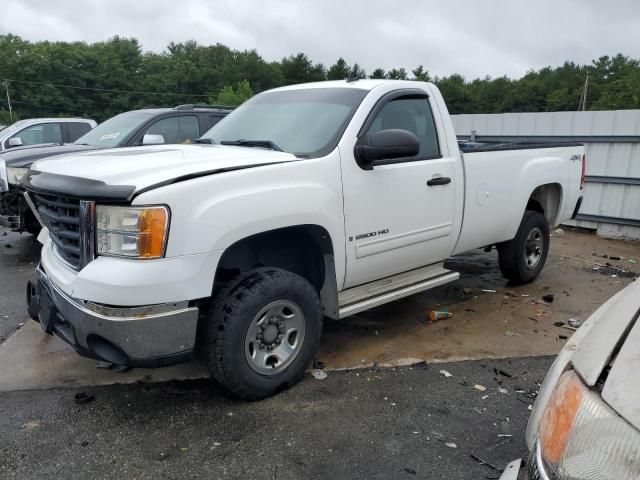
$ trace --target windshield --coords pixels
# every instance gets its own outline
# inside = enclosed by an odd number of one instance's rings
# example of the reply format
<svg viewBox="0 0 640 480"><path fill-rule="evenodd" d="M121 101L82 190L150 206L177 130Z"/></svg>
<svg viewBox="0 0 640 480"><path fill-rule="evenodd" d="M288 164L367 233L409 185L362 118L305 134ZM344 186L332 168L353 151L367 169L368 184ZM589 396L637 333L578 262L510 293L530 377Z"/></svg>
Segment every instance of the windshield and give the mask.
<svg viewBox="0 0 640 480"><path fill-rule="evenodd" d="M143 112L129 112L117 115L107 120L94 128L73 143L80 145L88 145L101 148L110 148L120 146L122 141L133 131L149 118L151 114Z"/></svg>
<svg viewBox="0 0 640 480"><path fill-rule="evenodd" d="M208 139L215 143L245 141L253 141L270 142L284 151L303 157L315 157L322 156L334 149L354 112L368 92L364 90L352 88L315 88L267 92L254 97L217 124L203 135L202 139ZM245 146L260 146L247 142Z"/></svg>

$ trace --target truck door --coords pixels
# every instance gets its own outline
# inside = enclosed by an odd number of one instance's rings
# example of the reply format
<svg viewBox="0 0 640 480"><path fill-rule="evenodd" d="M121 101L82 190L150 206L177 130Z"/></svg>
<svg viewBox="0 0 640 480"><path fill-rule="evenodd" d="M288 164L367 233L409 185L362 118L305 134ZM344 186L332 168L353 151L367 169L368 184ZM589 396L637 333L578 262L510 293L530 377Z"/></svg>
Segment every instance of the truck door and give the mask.
<svg viewBox="0 0 640 480"><path fill-rule="evenodd" d="M394 160L391 164L376 166L371 170L362 169L356 161L353 149L340 151L343 177L347 272L344 287L350 287L444 260L452 253L457 232L456 209L456 189L464 187L456 184L462 178L456 178L458 157L443 155L444 143L439 141L439 135L444 137L444 129L438 129L433 111L438 108L424 91L412 89L395 91L383 96L375 105L358 133L358 137L387 129L403 129L415 133L420 143L419 156Z"/></svg>

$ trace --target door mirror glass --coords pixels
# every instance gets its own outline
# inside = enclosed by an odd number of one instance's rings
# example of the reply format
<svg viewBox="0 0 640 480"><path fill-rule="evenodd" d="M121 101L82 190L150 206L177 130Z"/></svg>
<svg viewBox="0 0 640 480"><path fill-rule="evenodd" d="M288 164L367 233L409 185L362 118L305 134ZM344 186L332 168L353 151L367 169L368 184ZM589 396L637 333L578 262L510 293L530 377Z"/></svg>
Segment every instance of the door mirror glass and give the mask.
<svg viewBox="0 0 640 480"><path fill-rule="evenodd" d="M18 147L23 145L22 139L19 137L13 137L8 140L8 147Z"/></svg>
<svg viewBox="0 0 640 480"><path fill-rule="evenodd" d="M142 143L144 145L153 145L164 144L165 142L163 135L157 134L150 134L148 133L144 135Z"/></svg>
<svg viewBox="0 0 640 480"><path fill-rule="evenodd" d="M414 157L417 156L420 150L420 144L416 135L408 130L398 129L385 129L372 134L368 134L360 138L356 145L356 158L360 166L364 169L370 169L377 164L381 164L382 161L400 158Z"/></svg>

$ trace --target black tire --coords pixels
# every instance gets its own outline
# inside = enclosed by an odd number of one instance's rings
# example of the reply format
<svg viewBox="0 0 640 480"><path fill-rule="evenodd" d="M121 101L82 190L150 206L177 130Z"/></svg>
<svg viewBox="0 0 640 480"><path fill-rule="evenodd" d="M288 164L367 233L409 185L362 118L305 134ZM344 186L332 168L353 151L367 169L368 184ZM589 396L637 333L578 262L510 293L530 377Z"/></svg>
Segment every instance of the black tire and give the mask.
<svg viewBox="0 0 640 480"><path fill-rule="evenodd" d="M235 395L246 400L256 400L268 397L295 384L302 379L307 367L312 361L318 348L322 329L322 309L317 291L307 280L293 273L275 268L259 268L242 275L217 295L205 329L206 356L208 366L213 378ZM281 370L271 374L262 374L255 370L256 363L250 364L251 359L246 352L252 350L247 346L246 341L253 342L253 334L249 332L250 327L255 328L255 321L261 311L275 302L289 302L300 308L304 325L301 343L296 349L297 352L288 365L282 364ZM257 347L265 355L269 355L263 345Z"/></svg>
<svg viewBox="0 0 640 480"><path fill-rule="evenodd" d="M514 284L523 284L530 283L538 277L544 266L548 254L550 241L550 231L548 223L544 215L536 211L526 210L516 235L512 240L498 245L499 261L499 266L504 277ZM536 263L532 264L533 253L538 247L532 248L537 244L533 241L538 233L540 234L540 252Z"/></svg>

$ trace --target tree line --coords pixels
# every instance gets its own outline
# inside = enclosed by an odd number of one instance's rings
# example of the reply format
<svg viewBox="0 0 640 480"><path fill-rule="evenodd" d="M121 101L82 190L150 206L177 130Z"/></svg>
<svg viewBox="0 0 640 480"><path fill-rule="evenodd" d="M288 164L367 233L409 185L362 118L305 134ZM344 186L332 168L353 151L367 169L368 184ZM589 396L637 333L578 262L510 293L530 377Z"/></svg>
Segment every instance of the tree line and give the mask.
<svg viewBox="0 0 640 480"><path fill-rule="evenodd" d="M379 67L368 73L357 63L351 65L341 57L331 66L313 62L305 53L294 54L277 61L267 61L255 50L235 50L221 44L200 45L194 41L172 43L162 52L144 52L137 39L117 37L98 43L70 42L28 41L12 34L0 35L0 81L4 90L8 89L14 114L18 118L49 116L85 116L101 121L123 111L152 106L172 106L185 103L237 105L254 94L277 86L314 81L353 78L415 79L434 82L442 92L451 113L485 113L563 111L577 110L587 75L589 80L586 108L592 110L640 108L640 61L620 54L601 57L584 66L568 61L560 66L532 70L519 79L486 77L469 80L458 74L432 76L423 64L409 70L401 67L385 70ZM6 91L0 103L0 123L9 121Z"/></svg>

